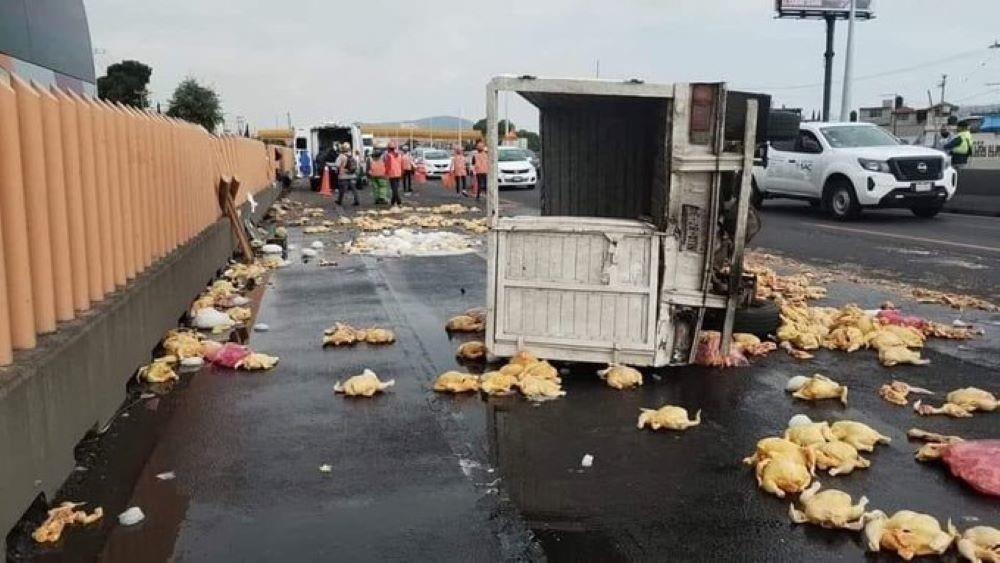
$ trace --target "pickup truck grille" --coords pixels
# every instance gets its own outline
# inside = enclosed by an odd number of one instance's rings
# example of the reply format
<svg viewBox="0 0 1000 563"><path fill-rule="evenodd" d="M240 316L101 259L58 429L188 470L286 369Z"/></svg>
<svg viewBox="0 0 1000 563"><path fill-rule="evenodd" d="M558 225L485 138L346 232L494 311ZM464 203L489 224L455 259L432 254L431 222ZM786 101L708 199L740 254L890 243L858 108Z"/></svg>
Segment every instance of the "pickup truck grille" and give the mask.
<svg viewBox="0 0 1000 563"><path fill-rule="evenodd" d="M527 174L530 170L526 168L524 169L517 169L503 170L502 172L506 174Z"/></svg>
<svg viewBox="0 0 1000 563"><path fill-rule="evenodd" d="M939 157L919 158L914 158L895 158L889 160L890 168L897 180L904 181L927 181L938 180L942 178L943 168L943 159Z"/></svg>

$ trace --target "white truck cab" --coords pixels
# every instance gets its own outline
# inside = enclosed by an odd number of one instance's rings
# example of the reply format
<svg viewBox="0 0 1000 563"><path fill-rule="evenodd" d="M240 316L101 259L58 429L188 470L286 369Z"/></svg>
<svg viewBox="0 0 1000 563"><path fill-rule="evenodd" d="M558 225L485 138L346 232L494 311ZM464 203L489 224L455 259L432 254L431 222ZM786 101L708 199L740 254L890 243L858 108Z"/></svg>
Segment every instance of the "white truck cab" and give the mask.
<svg viewBox="0 0 1000 563"><path fill-rule="evenodd" d="M770 198L788 198L806 200L827 210L834 219L845 220L857 217L863 208L907 208L920 217L934 217L954 194L957 186L957 173L951 166L950 159L944 152L931 148L906 145L874 124L809 122L801 123L798 138L770 143L765 162L753 170L755 204Z"/></svg>

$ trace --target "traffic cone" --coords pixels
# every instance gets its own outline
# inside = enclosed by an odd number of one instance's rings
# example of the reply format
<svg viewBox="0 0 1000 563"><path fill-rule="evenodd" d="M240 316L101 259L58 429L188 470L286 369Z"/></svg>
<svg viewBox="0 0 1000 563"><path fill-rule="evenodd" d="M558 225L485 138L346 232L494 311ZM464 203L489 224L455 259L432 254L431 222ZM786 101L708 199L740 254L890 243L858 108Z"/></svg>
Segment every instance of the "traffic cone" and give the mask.
<svg viewBox="0 0 1000 563"><path fill-rule="evenodd" d="M325 167L324 168L319 195L323 197L331 198L333 195L330 184L329 168Z"/></svg>

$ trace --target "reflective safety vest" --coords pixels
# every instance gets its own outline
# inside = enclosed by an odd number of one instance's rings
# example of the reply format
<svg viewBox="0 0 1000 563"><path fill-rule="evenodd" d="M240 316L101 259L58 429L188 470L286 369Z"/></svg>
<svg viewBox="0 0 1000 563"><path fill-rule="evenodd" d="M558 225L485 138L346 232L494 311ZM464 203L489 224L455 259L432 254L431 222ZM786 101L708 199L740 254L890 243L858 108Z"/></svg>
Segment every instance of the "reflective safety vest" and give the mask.
<svg viewBox="0 0 1000 563"><path fill-rule="evenodd" d="M459 177L463 177L467 176L466 159L464 155L458 154L453 156L451 160L452 172L454 176Z"/></svg>
<svg viewBox="0 0 1000 563"><path fill-rule="evenodd" d="M375 158L371 160L369 168L369 175L373 178L386 178L386 168L384 163L381 158Z"/></svg>
<svg viewBox="0 0 1000 563"><path fill-rule="evenodd" d="M964 131L957 133L957 137L963 141L955 145L952 149L952 153L958 155L971 155L973 144L972 134L968 131Z"/></svg>
<svg viewBox="0 0 1000 563"><path fill-rule="evenodd" d="M402 167L404 171L413 171L414 167L412 157L408 153L404 153L401 158L402 158Z"/></svg>
<svg viewBox="0 0 1000 563"><path fill-rule="evenodd" d="M390 178L400 178L402 175L402 166L400 154L391 152L385 153L384 159L386 170L386 175Z"/></svg>
<svg viewBox="0 0 1000 563"><path fill-rule="evenodd" d="M485 151L474 153L474 172L477 174L488 174L490 165L488 152L484 150Z"/></svg>

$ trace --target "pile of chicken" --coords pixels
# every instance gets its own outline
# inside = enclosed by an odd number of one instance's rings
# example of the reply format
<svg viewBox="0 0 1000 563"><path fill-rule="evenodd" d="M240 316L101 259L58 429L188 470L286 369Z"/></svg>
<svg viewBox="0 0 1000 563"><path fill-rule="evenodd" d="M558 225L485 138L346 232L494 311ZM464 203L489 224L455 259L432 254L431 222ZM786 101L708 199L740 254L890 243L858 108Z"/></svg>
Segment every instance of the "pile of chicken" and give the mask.
<svg viewBox="0 0 1000 563"><path fill-rule="evenodd" d="M71 524L88 525L98 521L103 517L103 509L99 507L95 508L93 512L89 514L76 508L86 503L63 502L57 507L53 508L48 511L46 520L33 531L32 536L35 541L39 543L55 542L59 540L65 528Z"/></svg>
<svg viewBox="0 0 1000 563"><path fill-rule="evenodd" d="M389 329L375 327L359 329L347 324L338 322L332 327L325 329L321 346L332 346L336 347L349 346L359 343L366 343L374 345L383 345L395 343L395 334Z"/></svg>
<svg viewBox="0 0 1000 563"><path fill-rule="evenodd" d="M433 386L434 391L451 393L480 392L497 396L513 394L517 390L527 399L536 402L540 402L558 398L566 395L562 388L558 370L547 361L539 359L530 353L521 351L511 358L507 364L494 371L490 371L480 376L468 373L449 371L439 376Z"/></svg>
<svg viewBox="0 0 1000 563"><path fill-rule="evenodd" d="M779 275L773 269L759 264L747 263L745 271L756 276L756 289L755 298L764 300L768 299L795 304L804 304L809 300L825 298L827 292L824 286L817 285L819 277L808 271L803 273L786 276Z"/></svg>
<svg viewBox="0 0 1000 563"><path fill-rule="evenodd" d="M858 468L867 468L871 462L860 456L859 451L872 452L877 443L888 443L890 439L862 423L852 421L824 422L814 422L803 416L796 416L790 423L782 437L768 437L759 441L755 453L744 459L744 463L754 467L758 485L766 491L782 498L787 494L801 493L811 484L816 469L825 470L831 475L847 474Z"/></svg>
<svg viewBox="0 0 1000 563"><path fill-rule="evenodd" d="M828 307L814 307L784 303L781 307L781 326L776 334L783 347L793 354L801 354L821 348L844 351L850 353L863 348L870 348L877 351L879 360L884 366L890 367L901 364L923 365L930 362L922 358L919 351L929 336L945 338L962 339L973 337L977 332L969 328L951 327L903 316L893 309L886 309L873 316L854 305L848 305L839 309Z"/></svg>

